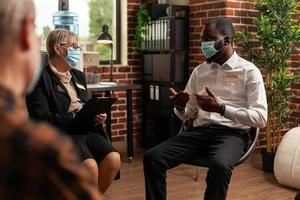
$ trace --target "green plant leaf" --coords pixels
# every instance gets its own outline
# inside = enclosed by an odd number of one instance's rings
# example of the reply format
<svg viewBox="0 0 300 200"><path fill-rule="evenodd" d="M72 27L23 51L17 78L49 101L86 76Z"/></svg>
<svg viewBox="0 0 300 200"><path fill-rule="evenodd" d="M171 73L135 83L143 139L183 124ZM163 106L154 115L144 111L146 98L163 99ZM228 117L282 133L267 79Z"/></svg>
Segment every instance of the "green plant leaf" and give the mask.
<svg viewBox="0 0 300 200"><path fill-rule="evenodd" d="M266 137L268 150L272 149L270 141L276 134L274 131L283 127L287 120L288 115L294 111L288 108L289 102L293 96L290 87L295 81L300 80L299 72L292 74L288 72L288 62L297 48L295 43L300 42L300 30L298 22L295 18L295 14L300 12L296 9L300 6L300 3L295 0L253 0L256 8L261 13L255 20L255 24L257 28L257 32L253 34L254 38L250 37L251 33L244 31L237 33L236 42L242 46L244 51L248 53L251 59L270 79L265 83L268 103L268 120ZM259 44L258 48L254 46L254 42Z"/></svg>

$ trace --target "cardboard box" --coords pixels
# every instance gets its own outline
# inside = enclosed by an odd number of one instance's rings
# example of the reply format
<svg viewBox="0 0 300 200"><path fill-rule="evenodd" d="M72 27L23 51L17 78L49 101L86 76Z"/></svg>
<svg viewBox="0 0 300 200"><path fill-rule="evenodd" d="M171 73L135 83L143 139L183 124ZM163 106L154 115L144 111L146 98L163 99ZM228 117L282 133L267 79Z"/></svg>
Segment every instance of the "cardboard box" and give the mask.
<svg viewBox="0 0 300 200"><path fill-rule="evenodd" d="M99 67L99 63L100 59L99 52L83 52L83 64L84 68L95 67Z"/></svg>

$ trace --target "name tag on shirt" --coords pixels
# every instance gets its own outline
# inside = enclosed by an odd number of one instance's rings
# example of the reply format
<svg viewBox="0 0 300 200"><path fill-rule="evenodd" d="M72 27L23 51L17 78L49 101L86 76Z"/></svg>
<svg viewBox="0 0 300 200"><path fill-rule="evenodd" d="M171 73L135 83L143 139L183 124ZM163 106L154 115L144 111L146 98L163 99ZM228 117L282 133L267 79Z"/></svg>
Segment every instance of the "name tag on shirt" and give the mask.
<svg viewBox="0 0 300 200"><path fill-rule="evenodd" d="M225 72L225 80L228 81L237 81L238 79L238 74L233 72Z"/></svg>
<svg viewBox="0 0 300 200"><path fill-rule="evenodd" d="M86 88L82 85L78 83L76 83L76 86L81 89L84 90L86 90Z"/></svg>

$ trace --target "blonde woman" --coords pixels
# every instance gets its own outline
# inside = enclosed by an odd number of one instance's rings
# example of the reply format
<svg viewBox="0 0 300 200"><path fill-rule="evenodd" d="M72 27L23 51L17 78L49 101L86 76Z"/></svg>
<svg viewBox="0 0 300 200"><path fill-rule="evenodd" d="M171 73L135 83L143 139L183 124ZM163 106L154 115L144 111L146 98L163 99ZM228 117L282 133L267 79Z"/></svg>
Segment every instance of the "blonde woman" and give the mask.
<svg viewBox="0 0 300 200"><path fill-rule="evenodd" d="M43 69L41 79L31 94L27 98L27 106L31 119L46 121L63 130L72 138L84 165L94 174L95 181L98 185L99 189L102 194L108 189L120 167L120 156L110 143L106 141L103 137L98 134L94 133L92 128L89 130L77 132L68 126L78 111L88 99L88 95L84 73L74 68L80 61L80 49L78 45L78 39L76 35L70 31L61 29L57 29L49 33L47 40L47 51L49 58L49 64ZM100 113L95 119L95 124L99 123L103 123L106 118L106 113Z"/></svg>

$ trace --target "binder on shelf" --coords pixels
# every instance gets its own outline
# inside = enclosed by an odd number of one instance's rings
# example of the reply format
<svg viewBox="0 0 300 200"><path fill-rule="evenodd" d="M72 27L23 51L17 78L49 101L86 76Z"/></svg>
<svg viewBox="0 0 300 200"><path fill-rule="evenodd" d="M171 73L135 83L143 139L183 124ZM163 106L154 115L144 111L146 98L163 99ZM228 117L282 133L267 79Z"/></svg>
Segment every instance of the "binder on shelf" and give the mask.
<svg viewBox="0 0 300 200"><path fill-rule="evenodd" d="M161 46L161 39L162 41L161 32L161 24L162 26L161 21L160 19L158 22L158 43L157 41L158 45L158 48L159 50L162 49Z"/></svg>
<svg viewBox="0 0 300 200"><path fill-rule="evenodd" d="M170 26L170 21L169 19L165 21L166 30L164 39L165 43L165 50L169 50L170 48L170 41L171 37L170 35L171 31Z"/></svg>
<svg viewBox="0 0 300 200"><path fill-rule="evenodd" d="M150 43L151 45L150 50L153 50L154 48L154 44L153 43L155 34L154 36L154 25L152 25L156 22L152 21L151 22L151 27L150 25L151 29L151 36Z"/></svg>
<svg viewBox="0 0 300 200"><path fill-rule="evenodd" d="M154 85L150 85L149 90L150 94L149 95L150 100L154 100L155 99L154 94Z"/></svg>
<svg viewBox="0 0 300 200"><path fill-rule="evenodd" d="M158 27L158 21L155 21L155 27L154 25L155 29L155 33L154 44L154 50L159 50L157 42L158 40L158 31L157 33Z"/></svg>
<svg viewBox="0 0 300 200"><path fill-rule="evenodd" d="M164 19L162 19L161 22L163 28L162 39L162 50L166 50L165 42L166 36L166 20Z"/></svg>
<svg viewBox="0 0 300 200"><path fill-rule="evenodd" d="M159 49L163 49L163 20L160 20L159 27Z"/></svg>
<svg viewBox="0 0 300 200"><path fill-rule="evenodd" d="M153 46L153 50L156 50L156 42L157 38L156 31L156 27L157 21L153 21L153 26L152 24L153 28L153 41L152 39Z"/></svg>
<svg viewBox="0 0 300 200"><path fill-rule="evenodd" d="M142 41L143 47L142 49L150 51L163 51L168 50L172 47L170 46L171 42L171 26L170 28L171 23L169 18L165 19L161 19L153 21L148 22L148 23L145 28L146 29L146 33L144 41L143 42ZM174 30L175 31L174 35L176 44L173 46L177 48L175 49L183 49L184 26L183 20L180 20L180 19L175 22L176 26Z"/></svg>
<svg viewBox="0 0 300 200"><path fill-rule="evenodd" d="M159 92L159 87L157 84L155 87L155 100L158 101L159 101L160 97Z"/></svg>

